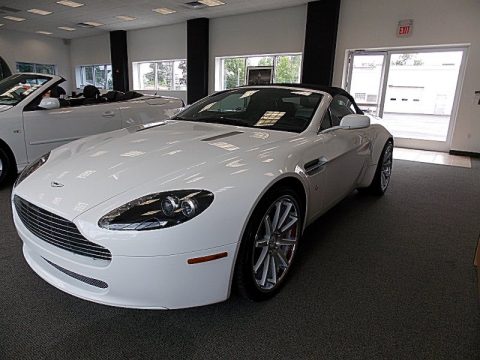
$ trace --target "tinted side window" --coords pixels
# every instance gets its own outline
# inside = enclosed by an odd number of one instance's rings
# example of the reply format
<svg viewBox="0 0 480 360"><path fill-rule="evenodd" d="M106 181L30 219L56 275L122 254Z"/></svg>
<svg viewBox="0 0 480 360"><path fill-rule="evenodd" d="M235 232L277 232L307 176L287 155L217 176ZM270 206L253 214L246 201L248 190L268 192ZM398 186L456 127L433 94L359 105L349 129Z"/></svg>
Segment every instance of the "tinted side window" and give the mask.
<svg viewBox="0 0 480 360"><path fill-rule="evenodd" d="M331 114L332 118L332 126L336 126L340 125L340 122L344 116L355 113L351 101L346 97L342 95L335 95L330 105Z"/></svg>
<svg viewBox="0 0 480 360"><path fill-rule="evenodd" d="M327 110L324 115L320 126L320 131L322 131L332 127L332 123L330 114L330 110Z"/></svg>

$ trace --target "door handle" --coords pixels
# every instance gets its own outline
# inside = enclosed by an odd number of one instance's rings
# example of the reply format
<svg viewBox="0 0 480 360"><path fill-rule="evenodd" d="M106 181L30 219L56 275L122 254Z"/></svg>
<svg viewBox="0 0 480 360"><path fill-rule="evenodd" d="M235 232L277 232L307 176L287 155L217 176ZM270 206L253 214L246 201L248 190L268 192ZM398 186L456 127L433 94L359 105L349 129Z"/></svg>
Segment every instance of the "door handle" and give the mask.
<svg viewBox="0 0 480 360"><path fill-rule="evenodd" d="M105 117L111 117L115 116L115 112L113 111L107 111L103 113L102 116Z"/></svg>
<svg viewBox="0 0 480 360"><path fill-rule="evenodd" d="M306 175L313 175L323 170L326 166L328 162L328 160L324 157L320 157L322 158L315 159L306 163L305 163L304 167Z"/></svg>

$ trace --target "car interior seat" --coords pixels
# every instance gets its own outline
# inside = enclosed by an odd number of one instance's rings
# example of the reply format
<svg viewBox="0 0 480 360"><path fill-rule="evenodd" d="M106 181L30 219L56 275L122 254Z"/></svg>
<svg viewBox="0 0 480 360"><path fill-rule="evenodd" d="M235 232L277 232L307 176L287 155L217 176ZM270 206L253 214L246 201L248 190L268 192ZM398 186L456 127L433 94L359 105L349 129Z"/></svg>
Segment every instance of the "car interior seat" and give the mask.
<svg viewBox="0 0 480 360"><path fill-rule="evenodd" d="M108 91L105 95L101 96L108 102L114 102L119 101L123 99L125 94L123 92L119 91L111 90L112 91Z"/></svg>
<svg viewBox="0 0 480 360"><path fill-rule="evenodd" d="M86 85L83 90L84 101L83 102L84 105L91 104L96 104L100 102L101 102L99 98L100 97L100 93L99 89L92 85Z"/></svg>

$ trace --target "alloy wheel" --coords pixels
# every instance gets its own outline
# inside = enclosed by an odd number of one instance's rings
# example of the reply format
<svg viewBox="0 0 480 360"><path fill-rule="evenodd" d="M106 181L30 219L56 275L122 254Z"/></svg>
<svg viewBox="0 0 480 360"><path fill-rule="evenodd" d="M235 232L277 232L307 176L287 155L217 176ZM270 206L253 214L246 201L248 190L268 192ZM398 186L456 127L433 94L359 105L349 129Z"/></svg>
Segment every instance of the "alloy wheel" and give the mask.
<svg viewBox="0 0 480 360"><path fill-rule="evenodd" d="M386 148L383 155L383 161L382 165L381 172L380 184L382 191L385 191L388 186L391 176L393 160L393 146L390 142Z"/></svg>
<svg viewBox="0 0 480 360"><path fill-rule="evenodd" d="M255 235L253 256L252 269L256 284L259 290L264 291L271 291L278 286L286 274L291 265L297 246L300 233L299 215L300 213L299 206L296 200L290 195L285 195L276 200L268 209L263 218Z"/></svg>

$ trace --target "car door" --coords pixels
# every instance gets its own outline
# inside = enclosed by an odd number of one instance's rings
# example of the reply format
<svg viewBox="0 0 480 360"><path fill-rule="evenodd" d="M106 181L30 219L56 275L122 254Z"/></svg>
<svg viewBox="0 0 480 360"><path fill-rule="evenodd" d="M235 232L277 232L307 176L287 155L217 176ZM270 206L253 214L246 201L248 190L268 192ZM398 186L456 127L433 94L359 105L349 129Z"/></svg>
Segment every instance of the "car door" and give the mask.
<svg viewBox="0 0 480 360"><path fill-rule="evenodd" d="M342 118L347 115L356 113L355 108L351 100L345 96L338 94L334 96L330 105L328 114L331 124L331 128L323 131L324 139L324 155L327 161L326 192L325 198L326 206L330 207L342 199L352 191L356 186L367 164L370 153L370 140L365 136L365 129L347 129L339 127Z"/></svg>
<svg viewBox="0 0 480 360"><path fill-rule="evenodd" d="M337 95L333 99L328 110L325 114L320 127L320 132L309 157L304 166L306 172L313 172L318 178L311 176L312 192L321 187L320 195L321 201L317 199L312 210L314 216L324 212L342 199L355 188L361 175L365 169L370 153L370 143L363 130L343 129L338 126L343 116L356 112L348 99L341 95Z"/></svg>
<svg viewBox="0 0 480 360"><path fill-rule="evenodd" d="M121 113L116 104L103 103L97 104L77 106L72 107L68 106L52 110L39 109L38 106L28 106L24 108L23 117L28 160L32 161L53 149L57 147L80 138L100 133L118 129L122 127Z"/></svg>

